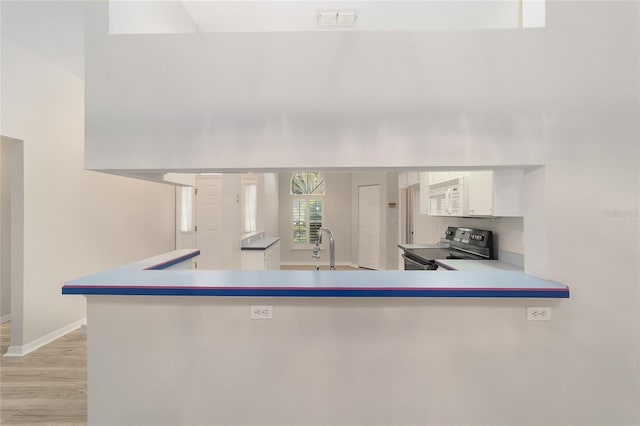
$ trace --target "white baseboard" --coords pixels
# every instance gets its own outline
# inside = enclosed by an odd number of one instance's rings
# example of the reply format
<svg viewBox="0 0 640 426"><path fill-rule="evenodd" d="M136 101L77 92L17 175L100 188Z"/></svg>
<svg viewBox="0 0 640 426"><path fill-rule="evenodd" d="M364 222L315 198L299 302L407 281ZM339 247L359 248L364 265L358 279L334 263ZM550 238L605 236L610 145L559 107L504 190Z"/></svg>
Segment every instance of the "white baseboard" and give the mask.
<svg viewBox="0 0 640 426"><path fill-rule="evenodd" d="M291 262L287 261L283 262L281 260L280 265L285 266L317 266L315 265L328 266L329 262L324 261L320 262L307 261L299 262ZM336 266L351 266L353 265L349 262L336 262Z"/></svg>
<svg viewBox="0 0 640 426"><path fill-rule="evenodd" d="M364 270L384 271L387 270L401 270L401 268L385 268L375 269L361 268ZM350 265L351 267L356 269L360 269L359 265L354 263L351 263Z"/></svg>
<svg viewBox="0 0 640 426"><path fill-rule="evenodd" d="M10 346L4 356L11 357L16 357L23 356L75 330L79 328L87 323L87 319L84 318L60 328L23 346Z"/></svg>
<svg viewBox="0 0 640 426"><path fill-rule="evenodd" d="M5 323L10 321L11 319L11 314L9 313L1 316L0 317L0 323Z"/></svg>

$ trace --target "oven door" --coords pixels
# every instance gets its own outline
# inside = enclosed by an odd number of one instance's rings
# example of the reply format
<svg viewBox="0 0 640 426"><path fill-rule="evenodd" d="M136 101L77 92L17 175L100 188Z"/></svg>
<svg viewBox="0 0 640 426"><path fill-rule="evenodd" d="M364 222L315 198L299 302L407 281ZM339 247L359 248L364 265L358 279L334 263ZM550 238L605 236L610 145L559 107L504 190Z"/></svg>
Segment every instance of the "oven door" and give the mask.
<svg viewBox="0 0 640 426"><path fill-rule="evenodd" d="M437 266L434 261L426 261L422 259L415 258L408 256L405 251L402 255L404 262L404 270L436 270Z"/></svg>
<svg viewBox="0 0 640 426"><path fill-rule="evenodd" d="M449 259L472 260L488 260L492 258L488 255L484 256L479 253L473 253L466 251L462 249L451 247L449 254L446 258Z"/></svg>
<svg viewBox="0 0 640 426"><path fill-rule="evenodd" d="M402 256L404 260L404 270L437 270L438 267L434 259L445 259L449 253L449 248L423 247L425 248L411 248L404 249Z"/></svg>

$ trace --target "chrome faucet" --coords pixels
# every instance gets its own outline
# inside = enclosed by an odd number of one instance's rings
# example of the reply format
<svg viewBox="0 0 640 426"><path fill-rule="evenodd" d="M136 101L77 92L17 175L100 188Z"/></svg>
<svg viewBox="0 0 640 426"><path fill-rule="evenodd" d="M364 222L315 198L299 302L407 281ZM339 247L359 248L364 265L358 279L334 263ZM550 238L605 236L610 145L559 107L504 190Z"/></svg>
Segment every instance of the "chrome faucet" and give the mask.
<svg viewBox="0 0 640 426"><path fill-rule="evenodd" d="M316 241L313 250L312 257L316 259L320 259L320 248L319 244L322 233L325 232L329 235L330 243L330 270L335 270L335 241L332 232L327 228L322 227L317 232ZM319 266L317 268L319 271Z"/></svg>

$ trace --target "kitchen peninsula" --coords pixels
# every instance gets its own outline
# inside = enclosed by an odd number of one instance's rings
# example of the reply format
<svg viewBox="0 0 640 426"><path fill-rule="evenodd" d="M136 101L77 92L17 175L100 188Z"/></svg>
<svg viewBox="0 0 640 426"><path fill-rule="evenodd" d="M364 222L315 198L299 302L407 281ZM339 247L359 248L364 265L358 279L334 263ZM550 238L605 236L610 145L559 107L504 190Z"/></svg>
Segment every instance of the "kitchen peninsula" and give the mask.
<svg viewBox="0 0 640 426"><path fill-rule="evenodd" d="M97 295L178 296L301 297L452 297L569 298L569 288L563 284L538 278L519 271L470 272L458 271L451 273L420 273L400 271L254 271L204 270L168 270L163 265L172 265L172 269L198 255L200 251L183 249L114 269L67 282L62 289L63 294Z"/></svg>
<svg viewBox="0 0 640 426"><path fill-rule="evenodd" d="M430 367L438 350L418 342L448 299L460 300L452 305L475 310L483 317L493 310L524 307L517 298L569 298L568 286L515 271L499 272L311 271L256 271L188 270L199 250L180 250L68 282L62 288L63 295L87 295L88 317L88 372L89 424L303 424L307 410L326 403L324 423L331 423L333 418L349 424L374 424L376 410L362 408L384 406L387 423L421 423L422 409L405 399L407 394L429 394L437 384L446 380ZM268 309L272 314L272 320L252 320L250 314L253 308ZM306 369L322 369L324 380L307 382ZM559 302L547 299L547 306Z"/></svg>

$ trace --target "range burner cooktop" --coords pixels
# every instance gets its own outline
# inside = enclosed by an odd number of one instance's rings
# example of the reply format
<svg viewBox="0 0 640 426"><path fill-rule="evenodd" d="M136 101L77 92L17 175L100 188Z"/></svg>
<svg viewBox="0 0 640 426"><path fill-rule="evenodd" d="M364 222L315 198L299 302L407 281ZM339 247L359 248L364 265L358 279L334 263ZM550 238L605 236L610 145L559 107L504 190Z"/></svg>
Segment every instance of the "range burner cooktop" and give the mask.
<svg viewBox="0 0 640 426"><path fill-rule="evenodd" d="M437 269L434 259L459 259L482 260L493 259L493 236L491 231L459 227L448 227L445 236L449 243L449 249L437 248L419 248L405 249L403 256L405 260L405 269L417 269L432 270Z"/></svg>

